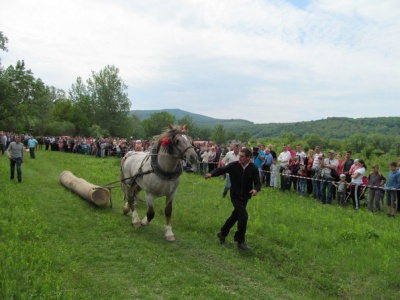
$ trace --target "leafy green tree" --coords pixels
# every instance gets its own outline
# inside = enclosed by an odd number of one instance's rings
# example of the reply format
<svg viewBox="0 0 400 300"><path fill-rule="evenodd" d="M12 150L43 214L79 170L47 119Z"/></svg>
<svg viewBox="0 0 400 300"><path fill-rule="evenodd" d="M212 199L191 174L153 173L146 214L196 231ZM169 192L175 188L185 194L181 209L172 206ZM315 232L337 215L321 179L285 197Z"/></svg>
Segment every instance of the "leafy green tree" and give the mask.
<svg viewBox="0 0 400 300"><path fill-rule="evenodd" d="M185 116L177 121L178 125L186 125L188 130L189 135L193 138L196 138L194 137L198 136L198 128L193 121L192 117L188 115L185 115Z"/></svg>
<svg viewBox="0 0 400 300"><path fill-rule="evenodd" d="M226 133L223 125L217 125L214 130L214 131L211 136L211 139L214 141L218 144L222 144L226 142Z"/></svg>
<svg viewBox="0 0 400 300"><path fill-rule="evenodd" d="M236 140L236 133L233 131L227 131L226 134L226 139L227 141L231 141Z"/></svg>
<svg viewBox="0 0 400 300"><path fill-rule="evenodd" d="M25 68L25 61L18 61L15 66L10 66L1 72L1 85L4 89L1 94L0 113L1 124L4 129L18 132L27 131L36 134L41 134L43 121L47 119L49 111L52 105L52 101L49 89L44 84L41 80L34 77L32 71Z"/></svg>
<svg viewBox="0 0 400 300"><path fill-rule="evenodd" d="M119 69L113 66L108 65L98 73L92 71L92 77L87 80L86 86L80 77L78 77L75 84L73 84L69 92L69 95L74 104L80 107L79 111L86 113L85 123L87 120L92 125L97 125L101 127L103 132L107 132L113 136L119 136L122 131L126 131L125 124L127 120L130 107L130 103L126 91L127 87L119 75Z"/></svg>
<svg viewBox="0 0 400 300"><path fill-rule="evenodd" d="M241 141L242 142L248 142L250 140L251 136L249 132L245 130L244 130L237 136L237 140Z"/></svg>
<svg viewBox="0 0 400 300"><path fill-rule="evenodd" d="M167 112L157 112L159 113L154 113L150 115L150 117L142 122L142 125L145 133L145 137L148 139L152 138L152 137L161 133L163 129L170 125L175 123L175 117L171 114Z"/></svg>
<svg viewBox="0 0 400 300"><path fill-rule="evenodd" d="M306 142L310 148L311 149L315 149L316 146L324 147L325 145L323 138L319 135L314 133L308 133L303 136L303 140L306 141Z"/></svg>
<svg viewBox="0 0 400 300"><path fill-rule="evenodd" d="M194 139L199 140L206 141L211 140L211 130L208 128L204 127L199 129L198 134L196 137L192 136Z"/></svg>
<svg viewBox="0 0 400 300"><path fill-rule="evenodd" d="M8 38L4 35L2 31L0 31L0 50L7 52L8 50L7 46L8 40ZM1 70L1 57L0 59L0 72ZM1 77L1 73L0 75Z"/></svg>
<svg viewBox="0 0 400 300"><path fill-rule="evenodd" d="M348 145L354 152L359 153L360 153L367 144L367 135L362 133L358 133L353 135L348 139Z"/></svg>
<svg viewBox="0 0 400 300"><path fill-rule="evenodd" d="M129 137L131 136L135 138L136 139L144 139L145 137L145 132L141 122L138 116L136 115L130 115L128 119L127 127L128 133L121 136Z"/></svg>

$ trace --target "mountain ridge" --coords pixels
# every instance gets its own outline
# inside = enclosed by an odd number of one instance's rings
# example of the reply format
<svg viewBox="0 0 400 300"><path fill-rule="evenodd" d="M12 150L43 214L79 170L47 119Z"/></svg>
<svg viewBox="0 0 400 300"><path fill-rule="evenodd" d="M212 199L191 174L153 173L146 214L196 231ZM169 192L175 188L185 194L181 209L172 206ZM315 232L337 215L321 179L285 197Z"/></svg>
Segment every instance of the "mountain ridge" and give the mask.
<svg viewBox="0 0 400 300"><path fill-rule="evenodd" d="M262 138L281 137L288 133L292 133L301 139L306 134L317 134L322 137L340 139L346 138L354 134L378 134L398 136L400 131L400 117L385 117L363 118L333 117L318 120L281 123L274 123L256 124L247 120L237 119L218 119L177 109L162 109L160 110L134 110L130 112L137 115L141 121L148 119L152 113L165 111L173 115L178 120L187 115L191 117L196 126L213 129L217 125L223 125L226 131L231 131L238 134L245 131L255 138Z"/></svg>

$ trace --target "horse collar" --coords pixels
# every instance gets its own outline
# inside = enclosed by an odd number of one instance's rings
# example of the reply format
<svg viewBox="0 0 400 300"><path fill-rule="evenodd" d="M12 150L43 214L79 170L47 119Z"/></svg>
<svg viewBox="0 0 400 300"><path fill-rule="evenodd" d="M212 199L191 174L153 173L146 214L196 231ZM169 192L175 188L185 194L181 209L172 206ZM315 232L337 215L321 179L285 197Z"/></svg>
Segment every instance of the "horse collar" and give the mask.
<svg viewBox="0 0 400 300"><path fill-rule="evenodd" d="M156 174L161 177L167 180L173 180L181 176L182 172L182 167L179 163L174 171L170 172L162 169L158 162L158 152L160 148L160 144L156 145L158 146L152 149L151 161L151 165L155 173Z"/></svg>

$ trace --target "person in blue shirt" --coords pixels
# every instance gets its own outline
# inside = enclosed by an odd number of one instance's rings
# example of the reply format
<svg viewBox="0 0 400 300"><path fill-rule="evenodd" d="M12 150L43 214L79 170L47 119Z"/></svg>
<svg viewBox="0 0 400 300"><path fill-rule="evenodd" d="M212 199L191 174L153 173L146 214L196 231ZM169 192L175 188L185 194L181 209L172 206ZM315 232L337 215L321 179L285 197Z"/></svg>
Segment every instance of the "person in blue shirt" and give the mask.
<svg viewBox="0 0 400 300"><path fill-rule="evenodd" d="M271 171L271 166L273 162L273 156L271 153L269 148L266 148L265 151L265 156L264 163L262 166L263 175L262 177L266 187L270 187Z"/></svg>
<svg viewBox="0 0 400 300"><path fill-rule="evenodd" d="M391 164L390 162L390 170L388 174L386 185L386 201L388 213L387 212L388 217L395 217L396 212L398 203L397 194L397 189L400 189L400 172L397 168L397 164L396 162L392 162Z"/></svg>
<svg viewBox="0 0 400 300"><path fill-rule="evenodd" d="M36 146L38 143L38 141L32 136L31 135L28 141L28 145L29 147L30 157L33 159L35 159L35 150Z"/></svg>
<svg viewBox="0 0 400 300"><path fill-rule="evenodd" d="M264 148L266 148L262 145L258 145L257 147L253 147L253 159L254 163L257 167L259 171L259 175L262 185L263 183L263 177L262 166L264 163L265 155Z"/></svg>

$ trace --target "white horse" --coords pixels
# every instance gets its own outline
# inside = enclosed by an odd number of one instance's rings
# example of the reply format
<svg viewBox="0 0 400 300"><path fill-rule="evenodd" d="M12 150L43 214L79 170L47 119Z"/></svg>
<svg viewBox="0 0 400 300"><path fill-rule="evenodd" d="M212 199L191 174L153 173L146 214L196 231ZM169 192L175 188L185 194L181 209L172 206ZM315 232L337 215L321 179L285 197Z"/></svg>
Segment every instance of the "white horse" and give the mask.
<svg viewBox="0 0 400 300"><path fill-rule="evenodd" d="M127 156L121 166L121 173L122 189L126 203L123 211L125 215L132 209L132 222L134 226L147 225L153 219L155 214L154 207L154 200L165 195L166 199L165 215L166 217L165 238L169 241L175 240L171 225L172 205L180 180L182 172L182 159L191 164L197 164L197 156L192 142L190 138L186 133L186 126L180 127L170 125L156 140L150 153L139 152L135 152ZM142 189L147 193L145 197L147 204L147 214L141 221L135 209L138 198L138 194Z"/></svg>

